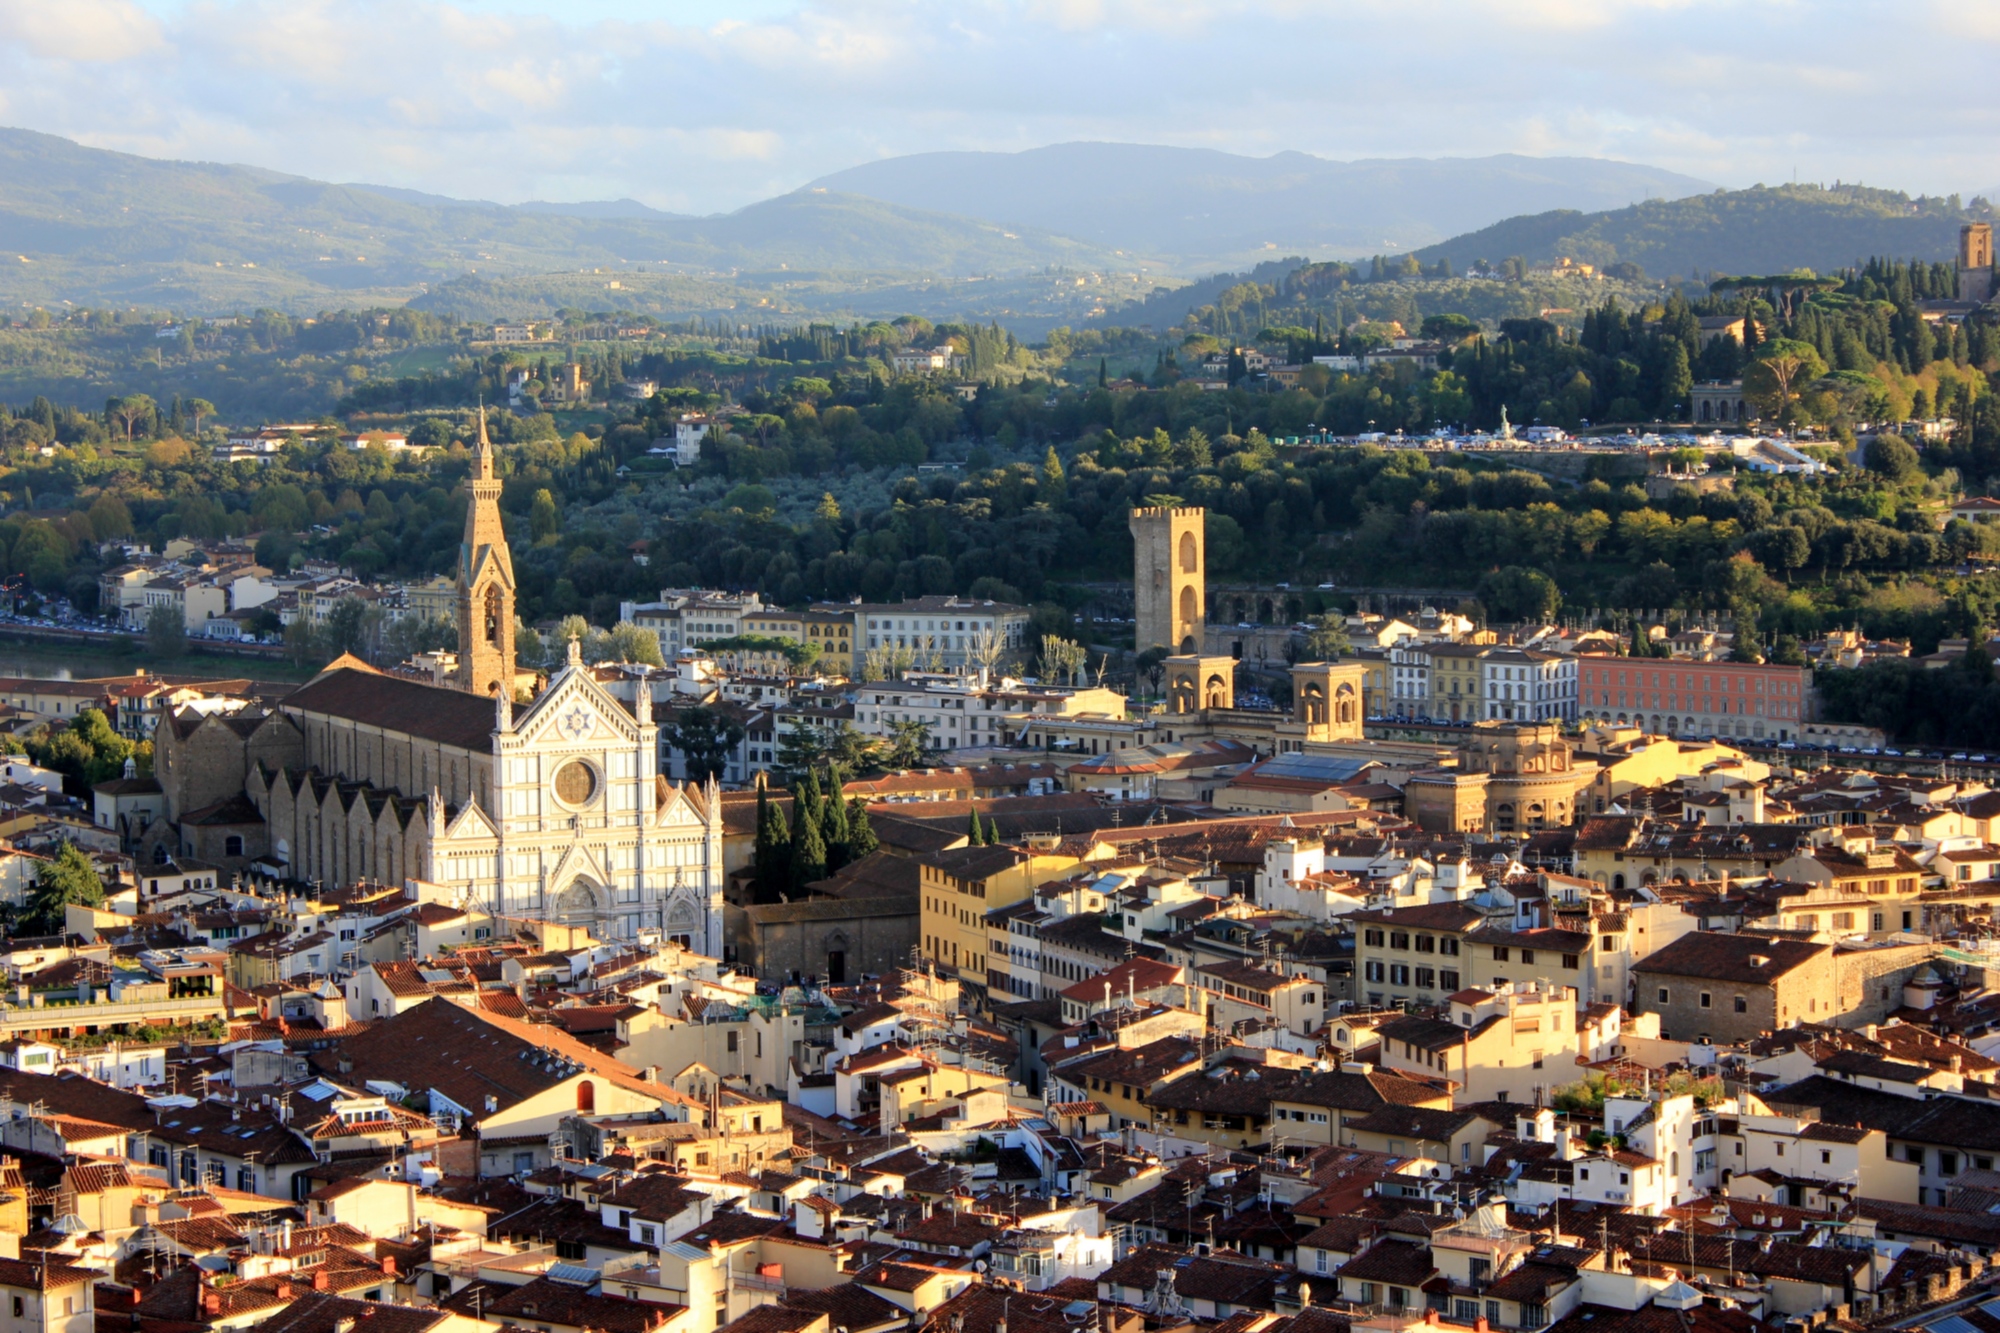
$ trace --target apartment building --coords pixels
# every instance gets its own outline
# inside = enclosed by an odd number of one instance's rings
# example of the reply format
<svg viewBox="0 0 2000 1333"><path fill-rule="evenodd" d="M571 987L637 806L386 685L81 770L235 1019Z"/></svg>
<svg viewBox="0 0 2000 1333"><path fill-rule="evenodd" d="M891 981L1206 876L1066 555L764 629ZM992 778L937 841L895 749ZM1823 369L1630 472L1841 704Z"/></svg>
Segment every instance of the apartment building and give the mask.
<svg viewBox="0 0 2000 1333"><path fill-rule="evenodd" d="M1578 714L1578 666L1575 657L1519 648L1496 646L1484 649L1479 657L1481 716L1484 720L1535 722L1575 720Z"/></svg>
<svg viewBox="0 0 2000 1333"><path fill-rule="evenodd" d="M856 605L852 610L856 620L857 654L878 649L906 649L914 653L920 668L933 658L942 666L955 669L979 666L982 645L990 644L1005 659L1018 658L1025 648L1029 611L1024 606L946 595L933 595L892 603Z"/></svg>
<svg viewBox="0 0 2000 1333"><path fill-rule="evenodd" d="M1455 645L1435 645L1410 639L1388 648L1386 669L1387 695L1386 712L1392 717L1405 718L1438 716L1431 712L1432 686L1432 654L1434 647L1450 647Z"/></svg>
<svg viewBox="0 0 2000 1333"><path fill-rule="evenodd" d="M621 603L620 618L644 629L651 629L658 637L663 655L670 660L683 648L695 648L714 641L735 638L745 633L744 618L766 610L756 592L733 593L696 589L663 589L658 600L651 603Z"/></svg>
<svg viewBox="0 0 2000 1333"><path fill-rule="evenodd" d="M1575 988L1519 980L1490 989L1469 988L1451 995L1444 1011L1437 1018L1410 1013L1379 1026L1380 1066L1388 1071L1423 1078L1445 1078L1455 1083L1454 1100L1460 1105L1499 1101L1537 1102L1550 1088L1575 1079L1578 1047Z"/></svg>
<svg viewBox="0 0 2000 1333"><path fill-rule="evenodd" d="M1354 969L1356 998L1374 1007L1410 1004L1433 1006L1467 987L1469 975L1465 970L1468 935L1487 920L1484 911L1462 903L1454 902L1358 912L1349 915L1355 941Z"/></svg>
<svg viewBox="0 0 2000 1333"><path fill-rule="evenodd" d="M1473 721L1485 716L1481 706L1484 692L1482 659L1489 646L1475 643L1435 643L1426 649L1429 690L1427 715L1439 721Z"/></svg>
<svg viewBox="0 0 2000 1333"><path fill-rule="evenodd" d="M990 941L987 926L988 912L1027 899L1037 886L1078 864L1075 857L1060 852L1027 850L1006 846L966 846L921 857L920 894L920 928L923 953L949 975L983 992L989 987L988 964ZM1004 968L1006 959L994 960Z"/></svg>
<svg viewBox="0 0 2000 1333"><path fill-rule="evenodd" d="M1636 964L1636 1012L1658 1014L1663 1038L1687 1041L1741 1042L1795 1023L1831 1020L1839 1009L1832 947L1799 940L1693 931Z"/></svg>

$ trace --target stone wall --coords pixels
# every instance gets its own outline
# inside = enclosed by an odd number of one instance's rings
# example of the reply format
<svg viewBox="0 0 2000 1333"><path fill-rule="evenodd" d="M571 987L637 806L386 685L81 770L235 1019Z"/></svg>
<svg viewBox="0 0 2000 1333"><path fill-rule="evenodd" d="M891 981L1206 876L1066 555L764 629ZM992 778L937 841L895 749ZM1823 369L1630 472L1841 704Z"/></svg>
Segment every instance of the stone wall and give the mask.
<svg viewBox="0 0 2000 1333"><path fill-rule="evenodd" d="M864 973L879 975L909 963L920 936L918 894L901 894L862 898L826 899L726 908L726 933L736 942L736 965L767 981L782 981L810 975L828 981L835 953L845 982L852 985Z"/></svg>

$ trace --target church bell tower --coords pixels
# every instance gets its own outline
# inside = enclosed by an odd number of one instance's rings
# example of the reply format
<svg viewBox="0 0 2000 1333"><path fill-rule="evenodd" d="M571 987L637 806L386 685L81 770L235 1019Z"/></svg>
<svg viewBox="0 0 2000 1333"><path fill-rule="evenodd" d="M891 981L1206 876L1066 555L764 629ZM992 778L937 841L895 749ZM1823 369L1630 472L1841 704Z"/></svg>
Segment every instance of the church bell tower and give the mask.
<svg viewBox="0 0 2000 1333"><path fill-rule="evenodd" d="M458 658L457 685L477 695L513 694L515 662L515 582L498 502L503 485L495 476L493 448L489 440L483 406L479 410L479 433L457 579Z"/></svg>

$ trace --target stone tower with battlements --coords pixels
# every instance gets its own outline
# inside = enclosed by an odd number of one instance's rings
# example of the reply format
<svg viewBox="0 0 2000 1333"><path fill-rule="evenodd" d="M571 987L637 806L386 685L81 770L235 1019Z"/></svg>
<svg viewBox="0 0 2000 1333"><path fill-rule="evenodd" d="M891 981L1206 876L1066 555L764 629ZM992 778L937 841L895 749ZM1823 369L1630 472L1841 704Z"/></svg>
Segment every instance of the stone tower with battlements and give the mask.
<svg viewBox="0 0 2000 1333"><path fill-rule="evenodd" d="M457 578L458 660L456 682L460 688L477 695L513 694L515 670L515 581L498 503L503 484L495 475L495 461L482 406L479 415L479 432Z"/></svg>
<svg viewBox="0 0 2000 1333"><path fill-rule="evenodd" d="M1205 626L1205 509L1189 507L1148 507L1132 509L1127 523L1135 541L1135 647L1139 652L1159 645L1174 654L1198 654L1202 651Z"/></svg>
<svg viewBox="0 0 2000 1333"><path fill-rule="evenodd" d="M1961 226L1958 255L1958 300L1985 303L1994 296L1994 267L1992 226L1985 223L1974 223Z"/></svg>

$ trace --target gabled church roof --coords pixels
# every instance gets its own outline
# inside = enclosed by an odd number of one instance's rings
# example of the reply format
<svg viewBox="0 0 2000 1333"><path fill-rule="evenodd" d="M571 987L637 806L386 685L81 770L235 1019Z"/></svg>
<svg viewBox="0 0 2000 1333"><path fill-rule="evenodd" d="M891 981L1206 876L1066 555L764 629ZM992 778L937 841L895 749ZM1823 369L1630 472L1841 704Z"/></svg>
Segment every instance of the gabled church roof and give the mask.
<svg viewBox="0 0 2000 1333"><path fill-rule="evenodd" d="M281 702L284 711L319 713L478 752L490 752L495 720L494 701L456 689L434 686L362 668L331 667Z"/></svg>

